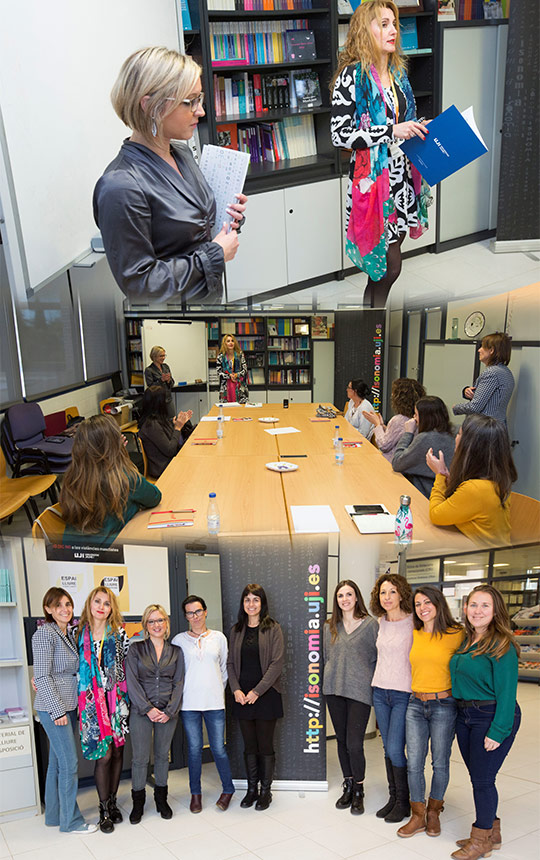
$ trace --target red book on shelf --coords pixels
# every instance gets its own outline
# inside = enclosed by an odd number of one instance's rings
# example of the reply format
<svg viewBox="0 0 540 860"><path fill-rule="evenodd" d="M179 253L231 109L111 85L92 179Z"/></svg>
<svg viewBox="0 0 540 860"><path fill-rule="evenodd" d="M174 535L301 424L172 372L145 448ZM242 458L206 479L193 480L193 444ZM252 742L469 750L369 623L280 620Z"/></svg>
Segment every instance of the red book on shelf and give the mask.
<svg viewBox="0 0 540 860"><path fill-rule="evenodd" d="M263 106L261 92L261 74L254 74L253 79L254 99L256 112L263 112Z"/></svg>
<svg viewBox="0 0 540 860"><path fill-rule="evenodd" d="M212 66L217 68L222 67L232 67L242 65L248 65L248 60L244 57L240 58L225 60L212 60Z"/></svg>
<svg viewBox="0 0 540 860"><path fill-rule="evenodd" d="M218 145L227 148L234 150L238 150L238 128L236 123L231 123L223 124L219 123L216 125Z"/></svg>

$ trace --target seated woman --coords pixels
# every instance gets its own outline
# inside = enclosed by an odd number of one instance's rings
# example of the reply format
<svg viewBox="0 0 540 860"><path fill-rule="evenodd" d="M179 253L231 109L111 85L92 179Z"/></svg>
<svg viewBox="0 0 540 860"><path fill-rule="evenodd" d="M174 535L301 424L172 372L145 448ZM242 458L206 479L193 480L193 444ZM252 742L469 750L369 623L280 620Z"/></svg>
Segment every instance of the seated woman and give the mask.
<svg viewBox="0 0 540 860"><path fill-rule="evenodd" d="M74 440L72 462L65 474L60 495L60 508L66 524L63 539L64 544L85 542L105 547L111 545L125 524L142 508L151 508L157 505L161 499L160 491L141 476L125 451L125 441L118 426L112 417L107 415L96 415L80 423Z"/></svg>
<svg viewBox="0 0 540 860"><path fill-rule="evenodd" d="M373 405L366 399L370 391L369 386L362 380L357 378L350 381L347 387L347 394L350 398L344 409L344 416L347 421L364 436L369 440L373 434L374 430L373 424L363 416L364 411L373 412Z"/></svg>
<svg viewBox="0 0 540 860"><path fill-rule="evenodd" d="M428 450L442 451L446 463L450 465L454 452L455 442L446 406L440 398L435 396L427 396L418 400L414 412L414 417L405 423L403 433L396 447L392 462L393 470L404 474L428 499L434 483L434 474L425 461Z"/></svg>
<svg viewBox="0 0 540 860"><path fill-rule="evenodd" d="M420 397L424 397L426 393L422 384L415 379L399 378L392 383L391 396L391 406L394 414L386 426L381 414L371 411L364 411L363 416L374 425L374 435L379 449L386 459L391 462L398 442L403 432L407 420L413 418L415 406Z"/></svg>
<svg viewBox="0 0 540 860"><path fill-rule="evenodd" d="M144 391L142 402L142 409L139 421L139 435L142 441L148 462L149 477L158 478L181 448L192 429L190 422L192 411L180 412L171 420L168 413L167 393L165 389L158 385L152 385Z"/></svg>
<svg viewBox="0 0 540 860"><path fill-rule="evenodd" d="M441 450L438 457L430 449L426 455L426 463L436 476L430 498L430 518L434 524L443 526L455 525L467 536L477 543L492 545L500 545L510 543L509 497L512 483L518 478L513 461L506 426L498 420L482 415L474 415L466 418L455 439L455 453L449 471L447 467Z"/></svg>

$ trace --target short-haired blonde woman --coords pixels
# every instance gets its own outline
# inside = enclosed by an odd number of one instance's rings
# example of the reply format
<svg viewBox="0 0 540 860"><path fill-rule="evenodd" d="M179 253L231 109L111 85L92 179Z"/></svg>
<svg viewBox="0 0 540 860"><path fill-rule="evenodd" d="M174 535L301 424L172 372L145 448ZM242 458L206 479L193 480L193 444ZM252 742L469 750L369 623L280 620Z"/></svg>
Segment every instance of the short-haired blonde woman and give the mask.
<svg viewBox="0 0 540 860"><path fill-rule="evenodd" d="M124 819L115 802L122 769L124 744L128 731L129 704L125 673L125 659L128 651L129 643L115 594L107 587L100 585L92 590L86 599L77 630L79 654L79 677L78 698L82 754L86 759L95 761L94 777L99 799L100 820L98 825L103 833L110 833Z"/></svg>
<svg viewBox="0 0 540 860"><path fill-rule="evenodd" d="M375 814L388 822L396 823L408 816L410 811L405 750L405 729L406 713L411 691L411 669L409 654L413 641L412 590L406 579L402 575L387 573L379 577L371 593L370 612L379 619L379 630L377 638L377 662L372 681L373 693L373 704L384 747L390 801Z"/></svg>
<svg viewBox="0 0 540 860"><path fill-rule="evenodd" d="M168 788L167 783L170 747L176 729L183 691L184 671L184 660L181 648L169 642L170 622L167 612L160 604L151 604L143 611L142 622L144 639L131 642L126 661L127 688L130 700L130 729L133 753L132 766L132 790L133 808L129 818L132 824L139 823L143 815L148 764L153 746L155 784L154 795L157 810L163 819L170 819L173 813L167 801Z"/></svg>
<svg viewBox="0 0 540 860"><path fill-rule="evenodd" d="M453 406L453 414L475 414L480 413L506 423L506 412L515 384L514 377L508 366L511 355L511 339L506 333L496 332L484 336L478 351L480 361L485 367L473 386L464 388L462 393L466 401Z"/></svg>
<svg viewBox="0 0 540 860"><path fill-rule="evenodd" d="M221 402L234 402L245 403L249 397L247 382L248 374L246 359L235 336L231 334L224 334L216 362L219 380L219 397Z"/></svg>
<svg viewBox="0 0 540 860"><path fill-rule="evenodd" d="M151 508L158 504L161 498L160 490L142 477L130 459L125 449L125 441L115 420L110 415L96 415L80 423L74 440L71 463L64 477L60 497L61 512L66 524L63 539L64 544L84 541L107 547L112 543L126 523L142 508Z"/></svg>
<svg viewBox="0 0 540 860"><path fill-rule="evenodd" d="M48 766L45 787L45 824L49 827L59 827L60 832L91 833L97 830L96 825L86 823L77 805L78 779L78 758L75 737L77 722L77 675L79 664L78 651L70 625L73 617L73 599L67 591L58 587L50 587L43 597L43 608L45 623L38 627L32 638L34 681L36 692L34 706L42 726L49 740Z"/></svg>
<svg viewBox="0 0 540 860"><path fill-rule="evenodd" d="M170 369L169 365L165 363L166 353L164 347L156 345L151 348L149 355L151 364L145 368L144 373L145 382L147 388L158 385L164 389L166 393L167 411L169 417L174 419L175 409L172 393L171 392L175 382Z"/></svg>
<svg viewBox="0 0 540 860"><path fill-rule="evenodd" d="M110 96L117 115L133 132L98 182L94 192L94 216L102 234L107 258L114 276L125 295L133 301L160 302L176 299L197 303L221 301L224 263L233 259L238 248L237 228L242 220L247 198L239 192L230 204L231 231L224 224L212 240L216 211L214 195L187 147L177 143L191 138L204 113L200 66L190 57L164 47L149 47L135 52L124 62Z"/></svg>

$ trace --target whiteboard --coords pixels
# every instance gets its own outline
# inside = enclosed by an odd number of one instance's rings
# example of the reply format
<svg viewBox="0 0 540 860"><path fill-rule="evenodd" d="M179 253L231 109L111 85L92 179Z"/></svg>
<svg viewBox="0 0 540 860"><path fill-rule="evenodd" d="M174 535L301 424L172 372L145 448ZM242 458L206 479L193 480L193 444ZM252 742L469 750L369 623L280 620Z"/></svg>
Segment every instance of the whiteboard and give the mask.
<svg viewBox="0 0 540 860"><path fill-rule="evenodd" d="M10 274L19 298L25 297L27 289L39 287L88 253L91 237L97 233L92 211L92 190L106 166L112 161L130 132L116 116L109 95L123 61L135 50L155 44L179 50L178 20L175 0L93 0L87 3L63 0L0 0L1 23L0 32L0 203L5 224L0 224L7 252Z"/></svg>
<svg viewBox="0 0 540 860"><path fill-rule="evenodd" d="M199 380L206 384L208 375L207 336L206 322L200 321L179 321L174 323L148 319L143 320L142 333L143 367L152 364L149 355L152 346L162 346L167 354L165 362L169 366L176 385L183 383L190 385L195 384L195 380Z"/></svg>

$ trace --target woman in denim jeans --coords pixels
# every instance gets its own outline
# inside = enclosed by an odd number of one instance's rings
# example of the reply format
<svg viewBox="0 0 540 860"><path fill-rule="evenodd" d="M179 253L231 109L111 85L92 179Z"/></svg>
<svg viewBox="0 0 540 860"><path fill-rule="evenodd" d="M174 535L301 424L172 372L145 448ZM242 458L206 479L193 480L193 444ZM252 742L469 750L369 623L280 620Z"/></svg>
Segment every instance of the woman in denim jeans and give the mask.
<svg viewBox="0 0 540 860"><path fill-rule="evenodd" d="M457 736L459 748L471 778L476 815L469 839L458 840L459 850L450 855L457 860L473 860L490 855L492 848L499 849L502 843L500 820L497 816L498 796L495 784L497 774L512 745L521 721L521 711L516 701L519 647L510 629L510 620L502 596L492 585L480 585L468 595L465 611L465 624L466 638L458 652L451 658L450 667L453 694L458 703Z"/></svg>
<svg viewBox="0 0 540 860"><path fill-rule="evenodd" d="M371 593L370 607L372 614L380 619L377 640L377 662L372 681L373 693L373 705L383 742L390 800L375 814L388 822L397 823L409 815L410 810L407 777L407 763L405 755L405 717L411 691L411 671L409 656L413 635L412 604L412 591L406 579L400 575L387 573L379 577Z"/></svg>
<svg viewBox="0 0 540 860"><path fill-rule="evenodd" d="M78 777L78 756L75 738L77 731L77 673L79 666L79 657L72 631L67 628L73 617L73 599L63 588L51 587L43 597L45 623L38 628L32 638L33 663L36 694L34 706L50 742L48 766L45 789L45 824L50 827L59 827L61 832L66 832L86 834L97 831L96 825L86 823L77 805Z"/></svg>
<svg viewBox="0 0 540 860"><path fill-rule="evenodd" d="M463 627L454 621L442 592L434 586L424 586L414 593L414 622L413 643L410 653L412 676L412 692L406 714L406 732L409 784L412 812L411 820L397 831L399 836L406 838L425 830L429 836L439 836L441 831L439 817L449 779L449 763L456 722L457 706L452 695L449 665L451 657L464 640ZM428 805L426 811L424 767L430 743L433 771Z"/></svg>
<svg viewBox="0 0 540 860"><path fill-rule="evenodd" d="M227 660L228 650L226 637L219 631L208 629L206 625L207 607L203 598L189 594L181 604L191 630L176 635L171 643L182 648L185 665L184 691L181 712L188 748L188 766L191 796L190 809L192 813L202 812L201 776L203 739L202 724L204 719L211 751L222 783L222 792L215 805L223 811L227 810L234 792L229 761L224 743L225 720L224 690L227 683Z"/></svg>

